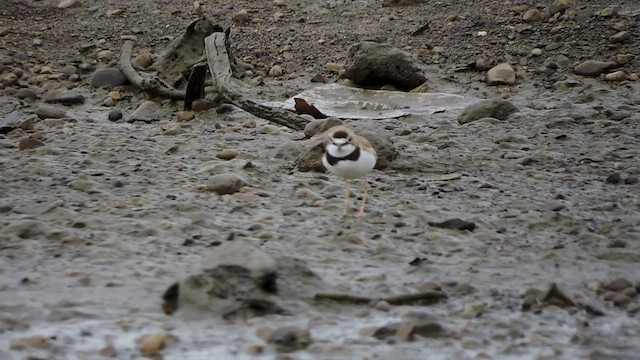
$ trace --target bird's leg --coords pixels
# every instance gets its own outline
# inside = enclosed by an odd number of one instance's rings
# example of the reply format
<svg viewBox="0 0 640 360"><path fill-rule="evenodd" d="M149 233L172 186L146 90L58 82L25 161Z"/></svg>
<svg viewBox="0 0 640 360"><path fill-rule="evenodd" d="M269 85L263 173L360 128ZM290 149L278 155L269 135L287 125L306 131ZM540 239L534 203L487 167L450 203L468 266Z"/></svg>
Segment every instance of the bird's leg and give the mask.
<svg viewBox="0 0 640 360"><path fill-rule="evenodd" d="M358 218L362 219L365 215L364 211L367 198L367 194L369 185L366 176L363 179L364 184L364 188L362 198L362 202L359 213L358 214Z"/></svg>
<svg viewBox="0 0 640 360"><path fill-rule="evenodd" d="M350 190L350 184L348 179L345 179L344 196L343 216L347 216L348 205Z"/></svg>

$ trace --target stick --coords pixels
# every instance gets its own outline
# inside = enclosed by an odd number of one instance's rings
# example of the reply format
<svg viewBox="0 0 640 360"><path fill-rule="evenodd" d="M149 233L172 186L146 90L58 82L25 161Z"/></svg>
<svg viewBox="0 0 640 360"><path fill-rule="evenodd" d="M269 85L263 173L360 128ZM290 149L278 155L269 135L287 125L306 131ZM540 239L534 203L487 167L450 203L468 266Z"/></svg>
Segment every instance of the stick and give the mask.
<svg viewBox="0 0 640 360"><path fill-rule="evenodd" d="M123 45L120 60L120 68L122 72L129 81L130 82L142 90L157 96L179 100L183 100L186 96L183 92L166 86L158 78L144 78L132 67L131 59L133 48L133 41L129 40L126 40Z"/></svg>
<svg viewBox="0 0 640 360"><path fill-rule="evenodd" d="M228 51L228 46L229 40L227 31L226 33L216 32L205 38L205 46L207 59L215 88L221 98L256 116L295 130L302 130L309 121L292 112L283 109L266 106L249 99L255 97L251 95L250 89L241 82L232 77L232 68Z"/></svg>

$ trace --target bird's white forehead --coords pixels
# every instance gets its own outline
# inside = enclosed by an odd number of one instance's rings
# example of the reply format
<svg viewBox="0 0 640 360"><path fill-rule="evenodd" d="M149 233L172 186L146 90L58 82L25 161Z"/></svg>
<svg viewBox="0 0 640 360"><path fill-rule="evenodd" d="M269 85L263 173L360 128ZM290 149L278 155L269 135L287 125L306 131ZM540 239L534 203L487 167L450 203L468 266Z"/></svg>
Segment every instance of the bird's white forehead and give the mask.
<svg viewBox="0 0 640 360"><path fill-rule="evenodd" d="M341 145L345 144L349 142L349 139L345 138L332 138L332 142L337 145Z"/></svg>

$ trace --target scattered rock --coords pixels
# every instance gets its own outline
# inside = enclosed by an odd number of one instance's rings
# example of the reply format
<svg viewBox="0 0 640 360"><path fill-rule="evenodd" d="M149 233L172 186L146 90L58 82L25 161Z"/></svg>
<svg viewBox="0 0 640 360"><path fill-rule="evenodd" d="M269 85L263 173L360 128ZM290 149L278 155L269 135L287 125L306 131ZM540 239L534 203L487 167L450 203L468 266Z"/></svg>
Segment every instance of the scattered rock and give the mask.
<svg viewBox="0 0 640 360"><path fill-rule="evenodd" d="M230 173L225 174L218 174L213 176L204 186L203 190L207 191L211 191L216 193L220 195L231 194L238 192L243 187L249 184L240 176L236 174Z"/></svg>
<svg viewBox="0 0 640 360"><path fill-rule="evenodd" d="M549 289L542 298L542 302L543 302L545 306L554 305L560 307L575 307L576 303L569 297L553 282Z"/></svg>
<svg viewBox="0 0 640 360"><path fill-rule="evenodd" d="M143 70L147 68L153 64L153 56L150 52L145 52L135 57L132 61L132 65L137 69Z"/></svg>
<svg viewBox="0 0 640 360"><path fill-rule="evenodd" d="M541 20L542 20L542 15L540 11L536 9L528 9L523 15L523 21L526 23L530 23L537 22Z"/></svg>
<svg viewBox="0 0 640 360"><path fill-rule="evenodd" d="M284 72L283 71L282 67L278 65L275 65L269 70L268 75L271 77L277 77L282 76Z"/></svg>
<svg viewBox="0 0 640 360"><path fill-rule="evenodd" d="M486 100L482 100L467 106L459 116L458 119L459 124L464 124L488 117L504 120L508 118L513 113L518 111L517 107L508 101L501 99L488 99Z"/></svg>
<svg viewBox="0 0 640 360"><path fill-rule="evenodd" d="M382 5L382 7L386 7L405 6L410 6L420 4L425 2L428 0L383 0Z"/></svg>
<svg viewBox="0 0 640 360"><path fill-rule="evenodd" d="M115 87L127 84L127 80L121 70L117 68L107 68L98 70L93 74L92 79L92 87L99 88L104 86Z"/></svg>
<svg viewBox="0 0 640 360"><path fill-rule="evenodd" d="M624 180L621 174L616 172L612 174L607 177L606 182L610 184L622 184Z"/></svg>
<svg viewBox="0 0 640 360"><path fill-rule="evenodd" d="M69 8L78 7L82 5L82 1L80 0L62 0L62 1L58 3L57 7L60 9L65 9Z"/></svg>
<svg viewBox="0 0 640 360"><path fill-rule="evenodd" d="M159 353L164 349L169 346L173 343L177 341L177 337L166 332L162 331L156 333L144 336L139 339L139 350L143 356L150 356L155 355Z"/></svg>
<svg viewBox="0 0 640 360"><path fill-rule="evenodd" d="M37 139L31 138L24 138L19 141L18 146L20 150L27 150L37 148L45 145L43 142Z"/></svg>
<svg viewBox="0 0 640 360"><path fill-rule="evenodd" d="M71 105L80 104L84 103L85 99L83 95L76 91L70 90L65 90L59 89L50 91L45 97L45 103L59 103L65 105Z"/></svg>
<svg viewBox="0 0 640 360"><path fill-rule="evenodd" d="M278 352L287 353L307 348L312 343L312 339L309 330L300 328L295 326L285 326L277 329L271 333L267 339L267 343L274 344Z"/></svg>
<svg viewBox="0 0 640 360"><path fill-rule="evenodd" d="M233 15L232 19L237 22L245 22L249 20L249 14L247 10L246 9L242 9Z"/></svg>
<svg viewBox="0 0 640 360"><path fill-rule="evenodd" d="M19 351L30 349L48 349L51 345L46 337L41 335L36 335L30 337L17 339L12 341L9 346L10 350Z"/></svg>
<svg viewBox="0 0 640 360"><path fill-rule="evenodd" d="M611 43L620 43L624 42L630 38L630 33L627 31L621 31L611 36L609 40L610 40Z"/></svg>
<svg viewBox="0 0 640 360"><path fill-rule="evenodd" d="M514 70L509 63L503 63L497 65L488 71L486 80L488 85L492 86L497 85L514 85L516 81L516 75Z"/></svg>
<svg viewBox="0 0 640 360"><path fill-rule="evenodd" d="M605 80L610 81L623 81L627 79L627 75L625 71L620 70L620 71L613 72L605 75Z"/></svg>
<svg viewBox="0 0 640 360"><path fill-rule="evenodd" d="M441 228L459 230L467 230L473 232L476 228L476 223L470 222L457 218L452 218L454 219L449 219L442 222L428 222L428 225Z"/></svg>
<svg viewBox="0 0 640 360"><path fill-rule="evenodd" d="M318 134L323 133L333 127L344 124L342 120L334 117L323 119L313 119L306 125L304 129L304 133L307 138L310 138Z"/></svg>
<svg viewBox="0 0 640 360"><path fill-rule="evenodd" d="M113 109L115 110L111 110L108 115L108 120L114 122L118 121L118 120L122 119L123 115L123 113L118 109Z"/></svg>
<svg viewBox="0 0 640 360"><path fill-rule="evenodd" d="M164 119L168 116L164 111L160 105L152 101L147 100L142 103L131 115L128 120L128 122L142 121L148 123Z"/></svg>
<svg viewBox="0 0 640 360"><path fill-rule="evenodd" d="M552 16L557 13L563 13L568 9L575 5L574 0L553 0L549 5L549 12L551 16Z"/></svg>
<svg viewBox="0 0 640 360"><path fill-rule="evenodd" d="M595 60L588 60L579 64L574 68L574 72L579 75L588 76L598 76L603 73L616 66L616 65L611 63Z"/></svg>
<svg viewBox="0 0 640 360"><path fill-rule="evenodd" d="M350 65L347 70L345 76L360 86L368 86L377 87L389 84L399 89L406 90L410 90L420 85L426 81L426 77L420 67L413 58L411 54L384 43L366 41L357 44L349 50L349 55Z"/></svg>
<svg viewBox="0 0 640 360"><path fill-rule="evenodd" d="M62 108L52 105L45 104L41 104L36 108L35 112L36 116L40 119L53 118L62 118L66 117L66 110Z"/></svg>
<svg viewBox="0 0 640 360"><path fill-rule="evenodd" d="M633 285L630 281L625 278L618 278L616 279L611 281L603 286L606 289L617 292L621 292L625 290L626 289L631 288L634 286Z"/></svg>
<svg viewBox="0 0 640 360"><path fill-rule="evenodd" d="M169 136L174 136L182 133L182 128L180 124L176 122L170 122L162 126L163 134Z"/></svg>
<svg viewBox="0 0 640 360"><path fill-rule="evenodd" d="M37 95L33 90L29 89L19 89L15 95L18 99L23 99L35 101L38 97Z"/></svg>
<svg viewBox="0 0 640 360"><path fill-rule="evenodd" d="M179 111L177 115L177 119L179 122L190 121L194 119L195 117L195 115L193 111Z"/></svg>
<svg viewBox="0 0 640 360"><path fill-rule="evenodd" d="M409 322L404 322L388 324L376 329L372 335L374 337L380 340L384 340L393 337L406 341L415 341L415 335L426 338L439 338L445 336L447 332L439 323L431 321L407 321Z"/></svg>
<svg viewBox="0 0 640 360"><path fill-rule="evenodd" d="M223 160L230 160L234 159L238 155L238 151L235 149L223 149L215 156Z"/></svg>

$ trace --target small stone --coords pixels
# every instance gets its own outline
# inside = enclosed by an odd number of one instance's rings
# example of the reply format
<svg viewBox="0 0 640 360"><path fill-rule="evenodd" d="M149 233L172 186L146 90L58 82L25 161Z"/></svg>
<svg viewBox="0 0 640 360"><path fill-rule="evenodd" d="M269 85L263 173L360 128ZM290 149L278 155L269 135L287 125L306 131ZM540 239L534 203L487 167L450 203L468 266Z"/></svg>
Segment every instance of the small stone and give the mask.
<svg viewBox="0 0 640 360"><path fill-rule="evenodd" d="M263 134L275 134L279 131L279 127L275 125L268 124L266 125L265 125L260 128L260 132Z"/></svg>
<svg viewBox="0 0 640 360"><path fill-rule="evenodd" d="M379 301L378 301L375 306L376 310L387 312L391 309L391 305L386 301L383 300Z"/></svg>
<svg viewBox="0 0 640 360"><path fill-rule="evenodd" d="M195 100L194 100L191 107L192 111L197 112L201 112L206 111L212 108L214 105L211 100L205 99L197 99Z"/></svg>
<svg viewBox="0 0 640 360"><path fill-rule="evenodd" d="M531 23L536 22L542 20L542 15L539 10L535 9L528 9L523 15L523 21L526 23Z"/></svg>
<svg viewBox="0 0 640 360"><path fill-rule="evenodd" d="M532 55L537 57L542 55L543 53L542 49L538 48L534 48L531 52Z"/></svg>
<svg viewBox="0 0 640 360"><path fill-rule="evenodd" d="M257 125L255 120L253 119L249 119L245 121L244 121L242 125L245 128L256 128Z"/></svg>
<svg viewBox="0 0 640 360"><path fill-rule="evenodd" d="M620 43L624 42L630 38L630 33L627 31L621 31L611 36L609 40L612 43Z"/></svg>
<svg viewBox="0 0 640 360"><path fill-rule="evenodd" d="M623 179L621 174L616 172L612 174L607 177L606 182L610 184L621 184L623 183Z"/></svg>
<svg viewBox="0 0 640 360"><path fill-rule="evenodd" d="M624 183L628 185L638 184L637 183L639 182L639 178L636 176L630 176L626 178L625 177Z"/></svg>
<svg viewBox="0 0 640 360"><path fill-rule="evenodd" d="M448 229L463 230L467 230L473 232L476 228L476 223L470 222L457 218L452 219L446 220L442 222L428 222L428 225L436 227Z"/></svg>
<svg viewBox="0 0 640 360"><path fill-rule="evenodd" d="M516 75L514 70L509 63L503 63L497 65L491 69L487 73L487 84L491 86L496 85L512 85L516 83Z"/></svg>
<svg viewBox="0 0 640 360"><path fill-rule="evenodd" d="M99 351L99 355L105 357L111 358L115 358L117 356L117 352L115 348L112 344L110 344L106 346Z"/></svg>
<svg viewBox="0 0 640 360"><path fill-rule="evenodd" d="M234 21L241 22L245 22L249 20L249 14L247 10L246 9L242 9L235 14L234 14L232 18Z"/></svg>
<svg viewBox="0 0 640 360"><path fill-rule="evenodd" d="M512 114L519 110L511 103L505 100L496 98L497 99L492 99L482 100L467 106L459 116L458 121L461 125L481 119L491 117L500 120L505 120Z"/></svg>
<svg viewBox="0 0 640 360"><path fill-rule="evenodd" d="M78 7L82 5L82 1L80 0L63 0L56 6L60 9L65 9L69 8Z"/></svg>
<svg viewBox="0 0 640 360"><path fill-rule="evenodd" d="M620 65L622 65L626 64L630 62L634 59L634 55L632 54L626 53L624 54L617 54L616 57L616 63Z"/></svg>
<svg viewBox="0 0 640 360"><path fill-rule="evenodd" d="M574 0L553 0L549 5L549 12L551 16L555 15L557 13L563 13L573 5Z"/></svg>
<svg viewBox="0 0 640 360"><path fill-rule="evenodd" d="M259 355L263 354L265 350L264 346L257 344L254 344L247 346L245 352L251 355Z"/></svg>
<svg viewBox="0 0 640 360"><path fill-rule="evenodd" d="M329 71L331 72L338 73L345 68L344 67L344 66L340 64L331 62L329 62L325 64L325 68Z"/></svg>
<svg viewBox="0 0 640 360"><path fill-rule="evenodd" d="M107 96L112 99L117 101L122 99L123 97L122 93L119 91L113 90L115 91L110 91Z"/></svg>
<svg viewBox="0 0 640 360"><path fill-rule="evenodd" d="M45 103L59 103L65 105L71 105L80 104L84 103L85 99L83 95L76 91L71 90L57 89L58 90L53 90L48 93L45 98Z"/></svg>
<svg viewBox="0 0 640 360"><path fill-rule="evenodd" d="M343 125L343 122L340 118L330 117L325 119L314 119L305 125L304 133L307 138L310 138L317 134L325 132L331 128L339 125Z"/></svg>
<svg viewBox="0 0 640 360"><path fill-rule="evenodd" d="M595 60L587 60L577 65L574 69L574 72L579 75L588 76L598 76L613 67L615 65L608 62L599 61Z"/></svg>
<svg viewBox="0 0 640 360"><path fill-rule="evenodd" d="M18 99L25 99L32 100L32 101L37 99L37 95L36 94L33 90L29 89L19 89L15 95Z"/></svg>
<svg viewBox="0 0 640 360"><path fill-rule="evenodd" d="M317 74L313 76L310 81L314 83L326 83L326 81L322 75L321 74Z"/></svg>
<svg viewBox="0 0 640 360"><path fill-rule="evenodd" d="M31 138L24 138L19 141L18 146L19 150L27 150L37 148L45 145L43 142L37 139Z"/></svg>
<svg viewBox="0 0 640 360"><path fill-rule="evenodd" d="M102 50L97 53L97 58L101 60L109 60L113 58L114 54L115 53L111 50Z"/></svg>
<svg viewBox="0 0 640 360"><path fill-rule="evenodd" d="M195 115L193 111L179 111L177 115L177 120L180 122L189 121L194 119L195 117Z"/></svg>
<svg viewBox="0 0 640 360"><path fill-rule="evenodd" d="M162 331L149 335L143 336L139 341L139 350L143 356L149 356L154 355L159 353L177 339L176 337L166 332Z"/></svg>
<svg viewBox="0 0 640 360"><path fill-rule="evenodd" d="M139 121L150 122L161 120L166 117L166 115L160 105L152 101L148 100L142 103L131 115L128 121L131 122Z"/></svg>
<svg viewBox="0 0 640 360"><path fill-rule="evenodd" d="M234 149L223 149L215 156L223 160L230 160L236 158L236 157L238 154L238 150Z"/></svg>
<svg viewBox="0 0 640 360"><path fill-rule="evenodd" d="M617 14L617 10L613 8L609 7L604 9L603 9L598 12L598 16L603 17L615 17Z"/></svg>
<svg viewBox="0 0 640 360"><path fill-rule="evenodd" d="M132 60L132 64L134 68L141 69L145 69L152 65L154 61L153 58L152 54L148 52L146 52L137 56Z"/></svg>
<svg viewBox="0 0 640 360"><path fill-rule="evenodd" d="M286 6L285 1L283 0L273 0L273 5L277 7L281 7Z"/></svg>
<svg viewBox="0 0 640 360"><path fill-rule="evenodd" d="M66 111L62 108L53 105L41 104L36 108L35 112L36 116L40 119L53 118L62 118L66 117Z"/></svg>
<svg viewBox="0 0 640 360"><path fill-rule="evenodd" d="M203 186L203 190L207 191L211 191L221 195L229 194L233 194L239 192L241 188L249 184L242 177L236 174L230 173L223 174L218 174L213 176L209 179L208 183Z"/></svg>
<svg viewBox="0 0 640 360"><path fill-rule="evenodd" d="M0 81L1 82L7 86L12 86L17 85L19 81L19 77L14 73L12 72L8 72L10 73L5 74Z"/></svg>
<svg viewBox="0 0 640 360"><path fill-rule="evenodd" d="M36 335L30 337L17 339L12 341L9 346L10 350L19 351L32 348L37 349L46 349L50 347L50 344L47 338L41 335Z"/></svg>
<svg viewBox="0 0 640 360"><path fill-rule="evenodd" d="M606 75L605 76L605 80L610 81L623 81L627 79L627 74L625 73L626 72L621 70L619 71L613 72Z"/></svg>
<svg viewBox="0 0 640 360"><path fill-rule="evenodd" d="M610 301L616 306L620 307L624 307L633 301L631 298L625 295L621 294L616 294Z"/></svg>
<svg viewBox="0 0 640 360"><path fill-rule="evenodd" d="M630 75L629 73L628 80L632 81L636 81L640 80L640 75L639 75L636 73L631 73Z"/></svg>
<svg viewBox="0 0 640 360"><path fill-rule="evenodd" d="M394 135L399 136L404 136L409 135L413 133L410 129L404 128L395 128L394 131Z"/></svg>
<svg viewBox="0 0 640 360"><path fill-rule="evenodd" d="M182 129L180 124L176 122L171 122L162 126L163 133L164 135L173 136L182 133Z"/></svg>
<svg viewBox="0 0 640 360"><path fill-rule="evenodd" d="M119 120L122 119L123 115L123 114L119 109L115 109L111 111L110 111L108 115L108 120L114 122Z"/></svg>
<svg viewBox="0 0 640 360"><path fill-rule="evenodd" d="M278 77L283 75L283 71L282 67L278 65L275 65L269 70L268 75L271 77Z"/></svg>
<svg viewBox="0 0 640 360"><path fill-rule="evenodd" d="M115 87L126 84L127 80L121 70L117 68L107 68L98 70L93 74L92 79L92 86L98 88L105 86Z"/></svg>
<svg viewBox="0 0 640 360"><path fill-rule="evenodd" d="M279 352L286 353L307 348L312 343L311 335L309 330L300 328L295 326L284 326L273 331L268 337L267 342L275 345L277 351Z"/></svg>
<svg viewBox="0 0 640 360"><path fill-rule="evenodd" d="M603 286L606 289L617 292L620 292L628 288L632 288L633 284L628 280L624 278L618 278L616 279L611 281Z"/></svg>

